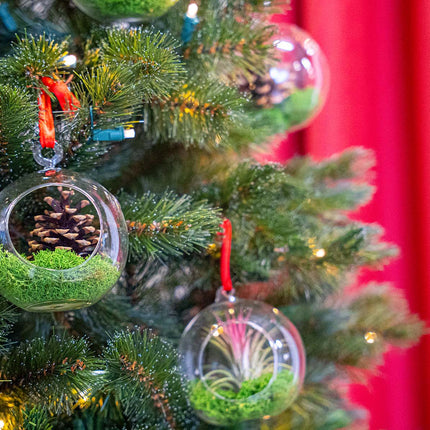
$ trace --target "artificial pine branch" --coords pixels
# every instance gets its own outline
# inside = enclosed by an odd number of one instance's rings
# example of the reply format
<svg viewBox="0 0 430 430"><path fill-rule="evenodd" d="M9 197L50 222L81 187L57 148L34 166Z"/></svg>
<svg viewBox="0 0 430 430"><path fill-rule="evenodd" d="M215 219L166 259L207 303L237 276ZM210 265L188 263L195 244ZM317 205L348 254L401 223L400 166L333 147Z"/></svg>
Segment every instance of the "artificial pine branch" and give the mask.
<svg viewBox="0 0 430 430"><path fill-rule="evenodd" d="M184 56L189 70L199 70L225 80L234 84L237 76L248 76L252 74L263 75L273 60L274 54L273 44L269 42L273 34L274 28L263 23L238 21L236 14L232 11L219 7L218 1L209 1L199 14L201 22L190 43L185 47Z"/></svg>
<svg viewBox="0 0 430 430"><path fill-rule="evenodd" d="M209 80L205 78L191 80L165 97L154 99L144 105L144 129L147 138L157 141L179 143L189 146L193 145L202 147L211 148L226 144L230 128L242 123L242 108L245 103L245 99L241 98L237 91L214 80Z"/></svg>
<svg viewBox="0 0 430 430"><path fill-rule="evenodd" d="M148 192L141 197L127 195L123 193L120 198L124 214L127 221L129 231L131 256L133 260L139 259L142 255L162 258L179 256L203 249L209 244L213 235L219 228L219 212L211 207L205 201L195 201L188 195L178 196L171 192L167 192L163 195L158 196Z"/></svg>
<svg viewBox="0 0 430 430"><path fill-rule="evenodd" d="M104 376L106 383L103 390L114 395L121 405L124 415L134 428L138 428L143 422L147 428L168 429L192 429L194 422L189 406L185 389L185 382L177 367L177 354L173 347L165 341L154 335L151 331L146 330L141 332L118 332L110 341L104 355L106 362L106 372Z"/></svg>
<svg viewBox="0 0 430 430"><path fill-rule="evenodd" d="M25 173L31 164L31 150L30 139L34 137L34 130L27 125L36 122L37 116L37 105L31 99L27 91L18 87L14 87L7 84L0 84L0 188L1 188L15 178Z"/></svg>
<svg viewBox="0 0 430 430"><path fill-rule="evenodd" d="M278 274L277 288L272 288L271 294L283 303L301 298L326 296L339 289L344 283L346 273L355 267L371 264L376 266L384 264L388 257L395 255L395 248L380 241L380 231L369 225L350 221L345 214L346 204L344 197L347 187L350 195L354 195L354 189L366 190L368 185L355 183L353 178L330 178L330 169L326 170L325 181L318 167L308 162L307 176L297 178L295 170L275 164L261 166L244 163L222 175L219 181L206 186L199 196L222 208L225 215L232 220L234 226L232 269L238 281L245 282L265 280L271 276ZM356 205L366 200L359 190L349 204ZM336 200L332 189L341 189ZM315 176L319 181L317 187Z"/></svg>
<svg viewBox="0 0 430 430"><path fill-rule="evenodd" d="M19 430L52 430L53 428L52 423L51 425L52 419L48 415L46 410L37 406L30 408L25 408L22 412L22 425Z"/></svg>
<svg viewBox="0 0 430 430"><path fill-rule="evenodd" d="M18 84L40 86L38 81L41 77L50 75L61 67L60 59L67 54L68 41L56 42L44 34L37 37L25 34L23 37L18 37L13 47L11 54L3 58L0 63L0 75L8 81Z"/></svg>
<svg viewBox="0 0 430 430"><path fill-rule="evenodd" d="M100 364L89 350L86 340L82 338L77 340L58 336L54 336L47 340L37 338L24 342L9 350L7 355L0 357L0 385L2 393L8 394L13 397L17 396L21 403L31 404L43 406L46 410L56 414L64 412L70 414L73 409L73 404L81 398L83 394L90 390L95 381L93 371L98 369Z"/></svg>
<svg viewBox="0 0 430 430"><path fill-rule="evenodd" d="M307 210L319 213L326 210L337 209L354 210L368 203L375 192L375 188L371 185L374 175L372 169L375 164L374 154L365 148L357 147L352 147L323 161L317 163L310 157L297 157L288 162L285 168L285 172L298 180L307 184L313 191L312 204L307 205Z"/></svg>
<svg viewBox="0 0 430 430"><path fill-rule="evenodd" d="M286 422L289 430L333 430L341 428L348 428L352 423L356 411L346 407L345 403L337 392L328 386L327 382L320 382L306 385L302 390L301 394L292 406L282 414L273 418L270 422L272 428L276 430L282 430Z"/></svg>
<svg viewBox="0 0 430 430"><path fill-rule="evenodd" d="M375 343L383 342L403 347L407 347L416 342L427 330L424 323L420 321L417 315L410 312L407 300L399 291L387 285L370 284L354 297L348 306L350 310L354 315L354 330L371 331L376 333Z"/></svg>
<svg viewBox="0 0 430 430"><path fill-rule="evenodd" d="M129 120L136 111L141 102L138 89L135 84L135 68L123 65L105 63L82 73L77 75L78 79L73 82L73 87L82 106L81 110L85 110L86 120L89 123L89 107L93 108L95 124L99 127L102 127L112 123L112 119L116 119L116 124Z"/></svg>
<svg viewBox="0 0 430 430"><path fill-rule="evenodd" d="M142 98L148 101L155 97L159 98L168 95L169 91L178 84L179 79L183 79L184 75L184 70L179 55L174 51L178 47L178 43L166 33L154 32L142 28L122 29L114 29L107 30L106 38L103 39L100 54L102 59L112 64L118 63L130 66L137 65L134 69L136 73L135 78L140 84L139 86L142 92Z"/></svg>
<svg viewBox="0 0 430 430"><path fill-rule="evenodd" d="M1 297L0 298L0 354L4 354L10 345L10 340L7 338L12 329L12 325L16 320L18 315L16 310L11 304Z"/></svg>
<svg viewBox="0 0 430 430"><path fill-rule="evenodd" d="M405 347L416 341L425 331L424 327L416 315L410 312L406 301L399 293L385 285L371 285L344 303L337 303L333 300L326 304L303 305L285 308L286 313L298 328L304 341L307 352L310 356L322 362L345 366L352 366L362 368L373 368L376 364L374 359L382 353L390 343Z"/></svg>

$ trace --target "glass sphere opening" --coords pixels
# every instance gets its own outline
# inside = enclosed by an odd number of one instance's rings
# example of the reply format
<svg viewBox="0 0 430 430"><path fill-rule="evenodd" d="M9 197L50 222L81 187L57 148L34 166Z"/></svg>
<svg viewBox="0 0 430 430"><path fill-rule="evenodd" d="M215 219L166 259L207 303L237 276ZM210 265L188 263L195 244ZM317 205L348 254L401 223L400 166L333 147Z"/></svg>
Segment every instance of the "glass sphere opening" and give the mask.
<svg viewBox="0 0 430 430"><path fill-rule="evenodd" d="M82 308L93 304L99 300L113 287L120 276L127 260L128 244L128 230L119 204L115 197L99 184L72 172L50 170L29 175L6 187L0 194L1 205L0 210L0 293L17 306L29 311L62 311Z"/></svg>
<svg viewBox="0 0 430 430"><path fill-rule="evenodd" d="M288 319L278 310L262 302L237 299L233 301L226 300L216 303L201 311L187 326L182 336L179 348L183 367L189 381L190 401L196 412L206 422L217 425L233 425L242 421L277 415L283 411L294 401L303 383L305 368L305 359L303 346L298 332Z"/></svg>
<svg viewBox="0 0 430 430"><path fill-rule="evenodd" d="M230 401L242 401L245 389L248 390L253 381L259 381L253 392L247 392L249 398L268 388L276 377L278 360L275 342L263 328L248 320L247 316L234 317L234 308L230 308L226 314L225 319L213 325L202 345L199 358L199 371L202 376L202 381L215 396Z"/></svg>
<svg viewBox="0 0 430 430"><path fill-rule="evenodd" d="M40 251L46 251L42 254L50 255L50 252L65 255L73 253L83 258L70 259L69 269L83 263L97 254L102 230L101 216L92 199L85 191L71 185L65 186L59 184L39 185L25 192L16 198L11 204L7 215L8 228L7 232L16 255L23 258L31 264L40 265Z"/></svg>

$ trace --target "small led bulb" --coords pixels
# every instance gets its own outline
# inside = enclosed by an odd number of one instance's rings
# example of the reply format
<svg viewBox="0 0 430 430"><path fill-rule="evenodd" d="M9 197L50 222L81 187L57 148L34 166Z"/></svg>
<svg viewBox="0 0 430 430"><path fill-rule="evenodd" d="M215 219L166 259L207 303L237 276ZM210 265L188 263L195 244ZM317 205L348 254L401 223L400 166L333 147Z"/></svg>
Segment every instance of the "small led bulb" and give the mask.
<svg viewBox="0 0 430 430"><path fill-rule="evenodd" d="M75 67L77 63L77 58L75 55L71 54L70 55L66 55L60 60L62 60L62 64L66 67L71 68Z"/></svg>
<svg viewBox="0 0 430 430"><path fill-rule="evenodd" d="M190 18L195 18L197 15L198 9L198 5L195 3L190 3L188 7L186 15Z"/></svg>
<svg viewBox="0 0 430 430"><path fill-rule="evenodd" d="M135 136L135 132L134 128L129 128L124 130L124 138L127 139L134 138Z"/></svg>

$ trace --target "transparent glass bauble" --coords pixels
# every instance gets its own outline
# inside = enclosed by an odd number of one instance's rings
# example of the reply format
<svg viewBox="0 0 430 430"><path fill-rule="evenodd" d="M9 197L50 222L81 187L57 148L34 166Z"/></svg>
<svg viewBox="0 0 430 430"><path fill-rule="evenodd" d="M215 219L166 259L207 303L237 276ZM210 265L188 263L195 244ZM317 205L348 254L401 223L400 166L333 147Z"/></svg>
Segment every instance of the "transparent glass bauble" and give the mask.
<svg viewBox="0 0 430 430"><path fill-rule="evenodd" d="M5 188L0 194L0 293L14 304L28 311L62 311L86 307L95 303L115 285L126 263L128 248L128 236L127 227L119 204L115 197L101 185L76 173L52 169L26 176Z"/></svg>
<svg viewBox="0 0 430 430"><path fill-rule="evenodd" d="M116 21L137 22L148 21L159 17L167 12L178 0L74 0L74 2L84 13L93 18L100 21Z"/></svg>
<svg viewBox="0 0 430 430"><path fill-rule="evenodd" d="M182 364L189 382L191 404L202 419L211 424L218 425L233 425L239 422L279 415L295 400L303 382L305 371L305 358L303 345L300 336L291 322L277 309L262 302L231 298L214 304L204 309L188 324L181 338L180 349Z"/></svg>
<svg viewBox="0 0 430 430"><path fill-rule="evenodd" d="M252 94L255 104L265 110L261 110L262 121L271 124L279 124L276 132L295 131L306 127L321 110L326 100L329 86L329 70L326 58L315 40L303 30L292 24L277 24L277 30L273 39L273 43L275 47L276 60L269 68L265 76L256 76L249 78L250 82L244 84L240 81L240 88Z"/></svg>

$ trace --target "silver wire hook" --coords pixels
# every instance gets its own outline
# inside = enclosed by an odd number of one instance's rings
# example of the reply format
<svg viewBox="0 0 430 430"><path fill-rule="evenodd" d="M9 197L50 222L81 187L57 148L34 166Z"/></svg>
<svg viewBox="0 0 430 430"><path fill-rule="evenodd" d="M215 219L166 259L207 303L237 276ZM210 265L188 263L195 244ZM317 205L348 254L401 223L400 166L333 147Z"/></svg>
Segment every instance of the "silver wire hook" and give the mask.
<svg viewBox="0 0 430 430"><path fill-rule="evenodd" d="M61 162L63 158L63 147L56 142L55 141L55 145L53 149L54 153L53 158L47 158L42 155L42 148L40 143L35 143L32 148L33 156L34 156L34 160L46 170L53 169L55 168L57 164Z"/></svg>

